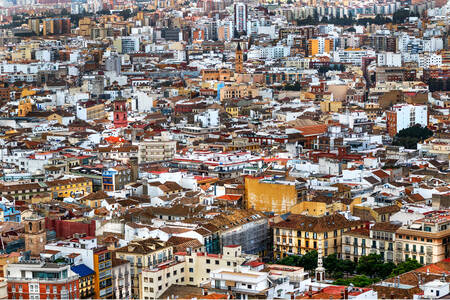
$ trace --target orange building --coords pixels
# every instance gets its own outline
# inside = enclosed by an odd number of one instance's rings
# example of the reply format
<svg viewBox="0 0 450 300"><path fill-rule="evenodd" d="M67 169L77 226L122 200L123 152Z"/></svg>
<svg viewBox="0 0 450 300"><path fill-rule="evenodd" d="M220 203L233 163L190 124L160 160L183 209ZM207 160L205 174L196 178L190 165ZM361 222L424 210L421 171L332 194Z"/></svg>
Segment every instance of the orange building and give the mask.
<svg viewBox="0 0 450 300"><path fill-rule="evenodd" d="M314 56L318 54L331 53L329 52L333 50L333 40L324 38L322 37L318 37L320 38L310 39L308 41L308 55L310 56Z"/></svg>
<svg viewBox="0 0 450 300"><path fill-rule="evenodd" d="M95 282L95 297L93 297L97 299L104 298L113 298L112 277L112 260L111 251L105 247L101 247L94 250L94 260Z"/></svg>

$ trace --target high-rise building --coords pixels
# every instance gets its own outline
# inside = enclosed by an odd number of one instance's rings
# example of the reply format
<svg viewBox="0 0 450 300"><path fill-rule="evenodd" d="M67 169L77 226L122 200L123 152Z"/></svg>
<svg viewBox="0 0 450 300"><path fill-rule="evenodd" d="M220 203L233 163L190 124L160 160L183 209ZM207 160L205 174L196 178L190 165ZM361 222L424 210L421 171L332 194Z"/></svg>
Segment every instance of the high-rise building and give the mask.
<svg viewBox="0 0 450 300"><path fill-rule="evenodd" d="M28 21L28 25L31 31L38 35L40 34L40 20L38 19L29 19Z"/></svg>
<svg viewBox="0 0 450 300"><path fill-rule="evenodd" d="M247 9L247 4L243 3L235 3L234 6L234 23L235 29L238 33L242 33L247 31L247 18L248 14Z"/></svg>
<svg viewBox="0 0 450 300"><path fill-rule="evenodd" d="M309 56L313 56L318 54L322 54L331 52L333 49L333 40L321 37L316 38L308 40L308 52Z"/></svg>

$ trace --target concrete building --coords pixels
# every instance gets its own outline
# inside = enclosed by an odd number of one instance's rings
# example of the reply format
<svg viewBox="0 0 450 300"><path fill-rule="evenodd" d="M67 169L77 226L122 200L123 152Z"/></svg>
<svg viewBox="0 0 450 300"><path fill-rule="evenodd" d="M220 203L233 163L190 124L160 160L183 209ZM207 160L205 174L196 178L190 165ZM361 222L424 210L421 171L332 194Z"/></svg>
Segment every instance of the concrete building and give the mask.
<svg viewBox="0 0 450 300"><path fill-rule="evenodd" d="M171 139L167 133L163 132L162 131L161 136L149 140L139 141L138 160L139 164L141 163L157 161L163 161L172 159L175 155L177 142Z"/></svg>
<svg viewBox="0 0 450 300"><path fill-rule="evenodd" d="M428 110L427 105L420 105L402 104L392 106L392 110L386 113L387 119L386 123L388 132L390 136L394 136L400 131L418 124L424 127L428 126Z"/></svg>

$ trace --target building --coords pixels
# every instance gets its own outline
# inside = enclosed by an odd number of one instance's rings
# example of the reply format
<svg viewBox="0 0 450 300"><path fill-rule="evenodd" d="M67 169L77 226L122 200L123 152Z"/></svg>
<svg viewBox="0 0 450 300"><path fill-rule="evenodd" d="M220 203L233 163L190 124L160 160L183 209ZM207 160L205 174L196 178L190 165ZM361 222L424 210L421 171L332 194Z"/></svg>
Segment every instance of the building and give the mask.
<svg viewBox="0 0 450 300"><path fill-rule="evenodd" d="M411 224L400 227L396 232L396 261L402 261L408 259L408 258L415 259L422 264L429 264L441 261L449 257L450 243L448 238L450 235L450 221L449 210L442 211L435 211L425 214L424 218L415 221Z"/></svg>
<svg viewBox="0 0 450 300"><path fill-rule="evenodd" d="M163 262L150 268L143 268L140 278L140 299L151 299L160 298L163 293L172 285L183 285L200 286L210 279L212 272L225 268L237 268L247 262L254 261L259 258L254 255L250 255L242 253L242 247L237 245L223 246L223 254L211 254L200 252L180 252L174 254L174 259L169 261Z"/></svg>
<svg viewBox="0 0 450 300"><path fill-rule="evenodd" d="M118 166L114 167L104 170L102 174L103 180L103 191L108 192L117 191L122 189L129 183L134 182L137 176L136 172L137 172L136 166L132 165L131 167L126 165L122 166Z"/></svg>
<svg viewBox="0 0 450 300"><path fill-rule="evenodd" d="M360 257L372 254L380 254L386 262L397 262L395 254L396 231L402 225L385 222L378 222L369 228L360 228L344 232L342 239L342 258L357 262Z"/></svg>
<svg viewBox="0 0 450 300"><path fill-rule="evenodd" d="M155 137L150 140L139 141L138 162L141 163L151 162L158 161L166 161L171 159L175 156L177 141L171 140L169 136L163 132L160 137Z"/></svg>
<svg viewBox="0 0 450 300"><path fill-rule="evenodd" d="M140 275L143 269L148 267L151 268L161 263L169 261L173 259L173 246L167 246L162 241L150 238L148 239L131 241L127 246L116 249L115 254L116 258L129 260L130 264L131 283L130 285L132 298L140 298Z"/></svg>
<svg viewBox="0 0 450 300"><path fill-rule="evenodd" d="M393 106L391 111L386 112L387 119L386 123L388 132L391 137L395 136L398 132L402 130L413 126L417 124L423 127L428 126L428 110L427 105L398 104Z"/></svg>
<svg viewBox="0 0 450 300"><path fill-rule="evenodd" d="M25 233L24 235L25 243L25 250L30 252L31 256L38 257L44 249L46 242L46 235L45 218L41 217L37 215L33 215L23 220Z"/></svg>
<svg viewBox="0 0 450 300"><path fill-rule="evenodd" d="M247 4L240 2L234 4L234 26L235 30L239 33L246 33L247 31L247 23L248 11Z"/></svg>
<svg viewBox="0 0 450 300"><path fill-rule="evenodd" d="M314 56L318 54L322 54L329 53L334 50L334 47L333 40L322 37L317 37L319 38L309 39L308 42L308 55L310 56Z"/></svg>
<svg viewBox="0 0 450 300"><path fill-rule="evenodd" d="M131 299L131 279L130 262L126 260L119 259L114 256L112 258L112 277L113 299Z"/></svg>
<svg viewBox="0 0 450 300"><path fill-rule="evenodd" d="M113 121L116 128L124 127L128 127L127 112L127 100L122 98L117 98L114 102L114 114Z"/></svg>
<svg viewBox="0 0 450 300"><path fill-rule="evenodd" d="M259 177L245 176L245 196L246 208L265 212L284 213L289 212L291 208L301 201L306 195L306 188L304 182L300 182L292 178L270 177Z"/></svg>
<svg viewBox="0 0 450 300"><path fill-rule="evenodd" d="M112 281L112 256L111 251L104 247L94 248L93 255L95 275L95 285L94 290L96 299L102 298L103 299L113 299L114 297Z"/></svg>
<svg viewBox="0 0 450 300"><path fill-rule="evenodd" d="M98 103L94 101L86 101L84 102L79 102L78 101L76 110L77 112L77 117L78 119L86 121L98 119L104 119L106 116L105 105L102 103Z"/></svg>
<svg viewBox="0 0 450 300"><path fill-rule="evenodd" d="M346 219L343 215L336 213L336 214L319 217L315 217L302 215L290 215L275 222L272 227L273 231L274 251L274 258L279 259L289 255L302 255L313 250L317 250L319 245L322 245L324 257L334 253L341 257L341 253L342 235L347 231L358 228L364 227L364 222L360 221L351 221Z"/></svg>
<svg viewBox="0 0 450 300"><path fill-rule="evenodd" d="M10 264L7 266L8 298L13 299L80 299L78 275L70 270L69 265L45 262L38 260L33 260L29 261L24 261Z"/></svg>
<svg viewBox="0 0 450 300"><path fill-rule="evenodd" d="M237 74L241 74L244 73L243 62L243 51L240 45L240 42L238 42L235 55L235 71Z"/></svg>
<svg viewBox="0 0 450 300"><path fill-rule="evenodd" d="M71 266L71 270L79 276L79 291L80 299L90 299L94 297L95 295L95 271L90 268L84 264L78 264L80 265L75 265Z"/></svg>

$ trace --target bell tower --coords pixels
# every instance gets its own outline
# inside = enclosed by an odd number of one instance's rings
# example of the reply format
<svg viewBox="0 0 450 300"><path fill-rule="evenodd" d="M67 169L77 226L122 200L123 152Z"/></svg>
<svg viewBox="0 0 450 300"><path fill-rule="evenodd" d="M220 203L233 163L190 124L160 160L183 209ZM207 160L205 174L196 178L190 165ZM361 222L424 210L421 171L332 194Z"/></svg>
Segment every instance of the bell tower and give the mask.
<svg viewBox="0 0 450 300"><path fill-rule="evenodd" d="M240 74L244 73L243 61L244 59L243 52L239 41L238 43L235 55L235 72L239 74Z"/></svg>
<svg viewBox="0 0 450 300"><path fill-rule="evenodd" d="M31 255L35 257L39 257L41 252L45 249L46 239L45 218L42 217L35 214L23 220L25 226L24 228L25 232L24 236L25 242L25 250L30 251Z"/></svg>
<svg viewBox="0 0 450 300"><path fill-rule="evenodd" d="M127 100L123 98L119 98L114 101L114 124L116 128L125 127L128 125L127 116Z"/></svg>

